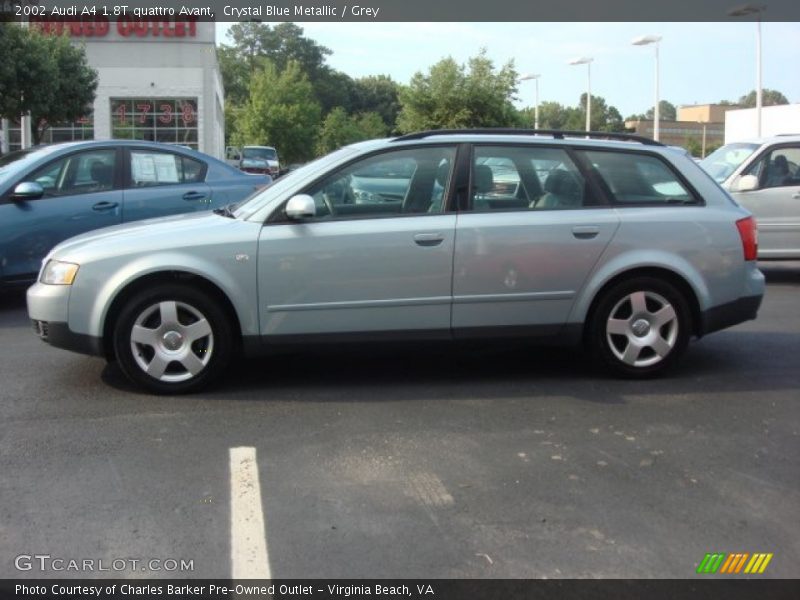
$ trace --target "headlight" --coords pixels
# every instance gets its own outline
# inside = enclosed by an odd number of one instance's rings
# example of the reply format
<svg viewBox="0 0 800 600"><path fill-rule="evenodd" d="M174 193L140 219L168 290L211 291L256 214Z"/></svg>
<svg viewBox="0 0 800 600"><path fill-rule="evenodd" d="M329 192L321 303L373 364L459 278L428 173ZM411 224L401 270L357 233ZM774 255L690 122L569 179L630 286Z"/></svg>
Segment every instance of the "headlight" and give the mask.
<svg viewBox="0 0 800 600"><path fill-rule="evenodd" d="M72 285L79 268L79 265L72 263L55 260L50 259L47 263L42 271L40 278L40 282L44 284L57 285Z"/></svg>

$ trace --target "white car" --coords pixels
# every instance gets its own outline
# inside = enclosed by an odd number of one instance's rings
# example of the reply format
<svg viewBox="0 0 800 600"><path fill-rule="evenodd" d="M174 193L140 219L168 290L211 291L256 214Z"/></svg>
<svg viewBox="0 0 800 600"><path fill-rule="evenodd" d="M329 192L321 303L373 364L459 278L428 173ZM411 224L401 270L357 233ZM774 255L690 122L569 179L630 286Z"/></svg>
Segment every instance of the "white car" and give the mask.
<svg viewBox="0 0 800 600"><path fill-rule="evenodd" d="M728 144L718 149L703 160L700 164L722 187L729 191L736 201L753 213L757 221L759 234L758 247L758 260L800 259L800 135L780 135L772 137Z"/></svg>

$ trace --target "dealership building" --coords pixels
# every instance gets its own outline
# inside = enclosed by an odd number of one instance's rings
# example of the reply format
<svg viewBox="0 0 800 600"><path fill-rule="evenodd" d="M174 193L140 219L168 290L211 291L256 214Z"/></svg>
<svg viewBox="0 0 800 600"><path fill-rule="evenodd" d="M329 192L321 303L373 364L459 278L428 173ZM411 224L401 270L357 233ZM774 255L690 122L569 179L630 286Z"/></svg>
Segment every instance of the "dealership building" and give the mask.
<svg viewBox="0 0 800 600"><path fill-rule="evenodd" d="M216 53L214 23L191 20L138 20L133 18L114 20L99 17L80 21L31 21L30 25L52 34L66 34L85 48L89 65L99 73L96 97L86 116L73 123L52 124L45 133L42 143L89 139L102 140L114 138L150 140L187 146L217 157L224 156L224 91ZM3 139L8 150L20 149L22 137L19 123L4 122Z"/></svg>

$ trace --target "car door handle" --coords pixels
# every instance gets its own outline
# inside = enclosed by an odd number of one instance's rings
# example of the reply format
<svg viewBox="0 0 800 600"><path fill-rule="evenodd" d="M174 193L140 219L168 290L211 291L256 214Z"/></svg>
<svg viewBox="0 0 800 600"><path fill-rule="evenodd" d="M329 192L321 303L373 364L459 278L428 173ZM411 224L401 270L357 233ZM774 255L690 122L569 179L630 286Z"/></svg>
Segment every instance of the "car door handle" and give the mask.
<svg viewBox="0 0 800 600"><path fill-rule="evenodd" d="M204 199L207 196L203 193L194 191L190 191L183 195L183 199L188 201L192 201Z"/></svg>
<svg viewBox="0 0 800 600"><path fill-rule="evenodd" d="M414 235L414 240L417 245L424 246L435 246L441 244L444 239L444 235L440 233L422 233Z"/></svg>
<svg viewBox="0 0 800 600"><path fill-rule="evenodd" d="M800 199L800 192L798 192L794 194L792 196L793 199Z"/></svg>
<svg viewBox="0 0 800 600"><path fill-rule="evenodd" d="M117 202L102 201L92 205L92 209L96 211L104 211L112 209L118 206Z"/></svg>
<svg viewBox="0 0 800 600"><path fill-rule="evenodd" d="M572 228L573 236L578 239L591 239L596 237L599 233L599 227L595 226L576 226Z"/></svg>

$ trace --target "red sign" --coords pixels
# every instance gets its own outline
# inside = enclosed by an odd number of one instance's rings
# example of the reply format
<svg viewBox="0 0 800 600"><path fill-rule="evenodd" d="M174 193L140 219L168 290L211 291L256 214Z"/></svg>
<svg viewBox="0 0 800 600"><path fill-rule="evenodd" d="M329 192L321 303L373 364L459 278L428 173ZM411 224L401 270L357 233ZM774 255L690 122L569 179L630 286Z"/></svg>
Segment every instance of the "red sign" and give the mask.
<svg viewBox="0 0 800 600"><path fill-rule="evenodd" d="M143 19L127 16L123 16L114 22L117 33L123 37L158 37L179 38L196 36L196 19L188 18L184 20L161 20ZM78 20L60 20L47 17L38 17L30 16L30 23L44 33L60 35L65 33L73 37L104 37L108 35L111 25L109 18L101 16L97 17L83 17Z"/></svg>

